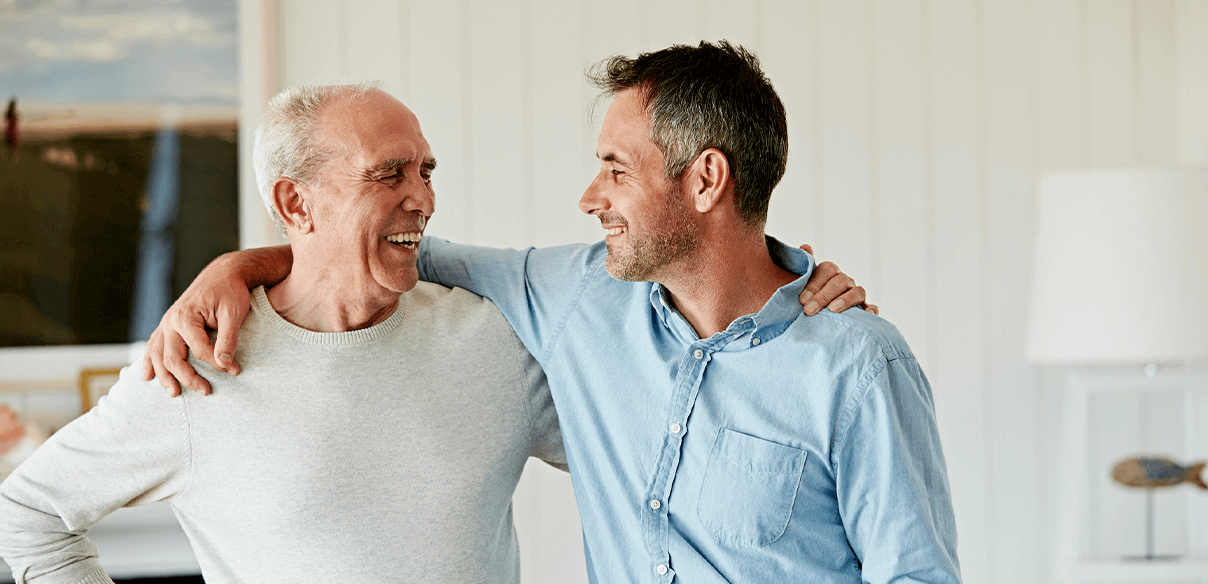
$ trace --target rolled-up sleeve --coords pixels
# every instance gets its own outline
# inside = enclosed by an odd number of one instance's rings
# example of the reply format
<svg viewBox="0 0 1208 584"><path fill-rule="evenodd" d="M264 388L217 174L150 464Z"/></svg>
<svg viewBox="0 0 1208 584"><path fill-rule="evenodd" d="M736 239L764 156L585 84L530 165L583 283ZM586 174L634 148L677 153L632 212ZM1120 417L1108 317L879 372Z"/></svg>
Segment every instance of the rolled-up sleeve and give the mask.
<svg viewBox="0 0 1208 584"><path fill-rule="evenodd" d="M852 548L861 562L863 580L872 584L907 583L960 583L960 572L956 552L956 531L946 467L940 443L930 388L915 358L898 358L881 361L868 372L845 410L836 434L833 460L840 511Z"/></svg>

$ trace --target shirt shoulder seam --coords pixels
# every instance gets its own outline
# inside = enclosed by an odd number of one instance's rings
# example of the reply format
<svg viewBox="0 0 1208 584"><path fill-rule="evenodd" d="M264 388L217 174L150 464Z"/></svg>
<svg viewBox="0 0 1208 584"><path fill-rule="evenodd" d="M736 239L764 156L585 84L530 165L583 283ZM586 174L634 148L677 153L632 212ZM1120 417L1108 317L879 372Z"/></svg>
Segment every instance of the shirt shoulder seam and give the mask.
<svg viewBox="0 0 1208 584"><path fill-rule="evenodd" d="M848 399L837 420L834 432L832 436L830 452L831 473L837 476L838 472L837 466L840 453L845 445L851 426L858 411L863 404L872 387L873 383L887 368L892 359L887 358L883 351L880 351L880 358L870 368L866 370L852 395Z"/></svg>

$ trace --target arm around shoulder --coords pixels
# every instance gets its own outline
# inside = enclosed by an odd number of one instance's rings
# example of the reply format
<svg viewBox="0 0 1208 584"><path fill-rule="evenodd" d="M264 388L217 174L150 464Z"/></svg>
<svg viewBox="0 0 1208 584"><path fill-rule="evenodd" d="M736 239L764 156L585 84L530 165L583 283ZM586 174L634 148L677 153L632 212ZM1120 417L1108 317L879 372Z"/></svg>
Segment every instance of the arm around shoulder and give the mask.
<svg viewBox="0 0 1208 584"><path fill-rule="evenodd" d="M143 380L156 378L171 396L179 395L181 385L204 395L209 393L210 386L187 361L188 352L219 370L238 375L239 367L233 358L238 340L238 331L250 307L250 289L261 285L272 286L287 277L292 266L292 249L287 245L230 252L218 257L205 268L170 308L148 341L143 363ZM216 342L211 346L207 328L217 330Z"/></svg>
<svg viewBox="0 0 1208 584"><path fill-rule="evenodd" d="M573 307L584 287L592 285L594 276L602 270L606 250L602 243L594 245L575 245L519 250L490 248L455 244L433 237L424 237L421 243L418 264L420 279L450 287L460 287L491 300L504 315L523 343L540 359L547 342L558 332L566 314Z"/></svg>

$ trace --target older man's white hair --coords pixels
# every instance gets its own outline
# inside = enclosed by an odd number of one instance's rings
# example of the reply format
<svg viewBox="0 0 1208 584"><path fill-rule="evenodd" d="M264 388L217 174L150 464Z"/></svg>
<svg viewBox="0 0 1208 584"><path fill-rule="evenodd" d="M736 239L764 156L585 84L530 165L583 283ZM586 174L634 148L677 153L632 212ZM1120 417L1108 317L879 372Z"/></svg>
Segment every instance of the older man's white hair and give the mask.
<svg viewBox="0 0 1208 584"><path fill-rule="evenodd" d="M284 177L309 186L320 186L319 171L334 152L329 146L316 139L315 135L322 110L336 99L359 99L380 86L377 82L362 82L357 84L334 85L305 84L286 89L271 99L262 115L255 134L253 154L253 161L259 193L275 224L284 234L284 222L274 207L272 200L273 183Z"/></svg>

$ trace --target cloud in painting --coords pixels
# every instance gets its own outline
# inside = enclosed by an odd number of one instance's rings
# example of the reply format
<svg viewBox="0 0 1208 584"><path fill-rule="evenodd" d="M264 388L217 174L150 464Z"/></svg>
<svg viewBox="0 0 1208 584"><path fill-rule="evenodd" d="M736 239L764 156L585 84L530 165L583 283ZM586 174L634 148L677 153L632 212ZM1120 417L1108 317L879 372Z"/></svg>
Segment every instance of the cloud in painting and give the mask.
<svg viewBox="0 0 1208 584"><path fill-rule="evenodd" d="M0 93L27 96L34 99L132 101L196 100L231 103L237 100L237 40L235 0L0 0Z"/></svg>
<svg viewBox="0 0 1208 584"><path fill-rule="evenodd" d="M88 2L52 1L38 2L26 7L15 0L0 0L0 59L0 69L23 67L35 68L55 62L109 63L126 59L139 50L153 50L164 47L221 47L235 43L234 21L212 11L213 5L226 3L197 3L191 7L182 2Z"/></svg>

